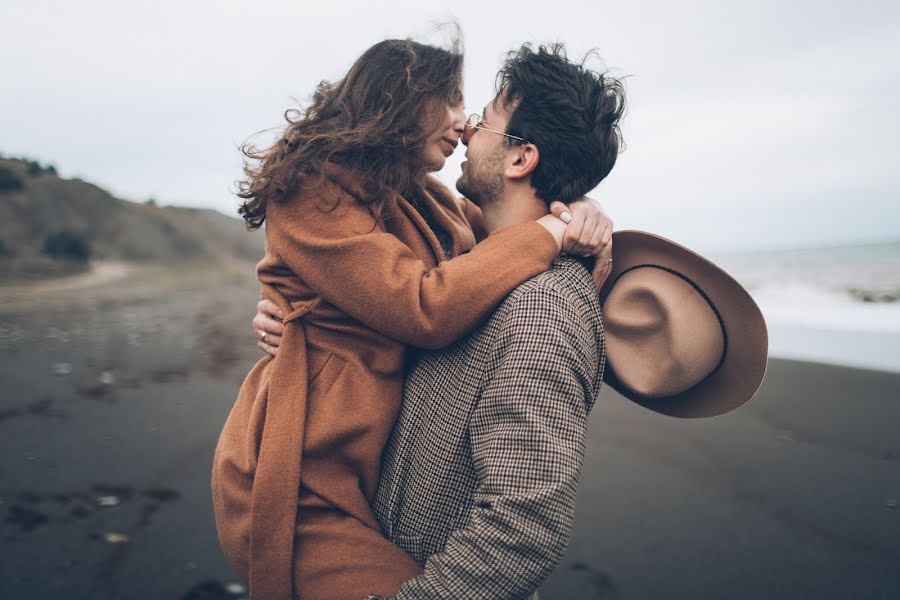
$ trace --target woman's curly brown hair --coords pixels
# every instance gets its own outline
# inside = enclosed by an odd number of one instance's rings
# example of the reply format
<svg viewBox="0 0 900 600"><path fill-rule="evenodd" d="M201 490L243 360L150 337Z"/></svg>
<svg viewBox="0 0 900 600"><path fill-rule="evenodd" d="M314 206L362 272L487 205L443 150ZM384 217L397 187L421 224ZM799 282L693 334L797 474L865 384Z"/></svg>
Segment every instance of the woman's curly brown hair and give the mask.
<svg viewBox="0 0 900 600"><path fill-rule="evenodd" d="M288 124L280 138L269 148L261 149L245 144L241 149L246 158L244 168L246 178L238 183L238 196L245 200L239 210L249 230L258 228L265 222L267 202L281 200L302 187L314 187L324 179L322 168L327 161L358 170L363 179L363 187L371 192L368 199L357 199L366 204L376 204L382 192L392 189L404 194L421 182L426 170L422 154L424 143L438 123L425 123L428 108L438 102L451 104L460 101L463 59L457 40L449 50L412 41L391 39L379 42L363 53L343 79L335 83L321 81L307 110L289 109L284 115Z"/></svg>

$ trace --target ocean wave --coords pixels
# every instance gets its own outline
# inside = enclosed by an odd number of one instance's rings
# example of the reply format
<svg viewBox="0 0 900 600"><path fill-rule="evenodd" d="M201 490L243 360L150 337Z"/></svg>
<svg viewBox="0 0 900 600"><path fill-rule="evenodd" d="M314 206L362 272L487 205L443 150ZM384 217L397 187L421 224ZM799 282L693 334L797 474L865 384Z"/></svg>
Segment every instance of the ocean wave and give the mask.
<svg viewBox="0 0 900 600"><path fill-rule="evenodd" d="M749 290L752 296L759 306L767 322L808 327L827 330L882 332L900 332L900 302L866 302L853 297L847 290L834 290L803 283L790 282L765 283Z"/></svg>
<svg viewBox="0 0 900 600"><path fill-rule="evenodd" d="M889 303L900 302L900 288L887 290L879 289L865 289L852 287L846 290L849 296L855 300L866 303Z"/></svg>

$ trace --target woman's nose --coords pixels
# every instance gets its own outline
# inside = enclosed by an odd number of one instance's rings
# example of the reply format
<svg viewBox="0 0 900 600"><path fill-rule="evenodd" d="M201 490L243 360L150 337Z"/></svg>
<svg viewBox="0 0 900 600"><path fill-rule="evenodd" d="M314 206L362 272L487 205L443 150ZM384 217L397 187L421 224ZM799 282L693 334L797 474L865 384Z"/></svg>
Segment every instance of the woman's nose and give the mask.
<svg viewBox="0 0 900 600"><path fill-rule="evenodd" d="M452 116L452 125L454 130L462 135L465 130L465 126L466 120L465 110L461 107L451 108Z"/></svg>

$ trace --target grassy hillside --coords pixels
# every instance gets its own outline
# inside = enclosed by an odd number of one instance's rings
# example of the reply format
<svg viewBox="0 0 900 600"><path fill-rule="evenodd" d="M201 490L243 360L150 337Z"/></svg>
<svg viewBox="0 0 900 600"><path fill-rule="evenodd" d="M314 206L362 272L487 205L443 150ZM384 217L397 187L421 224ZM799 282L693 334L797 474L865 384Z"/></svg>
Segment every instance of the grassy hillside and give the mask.
<svg viewBox="0 0 900 600"><path fill-rule="evenodd" d="M181 261L197 261L258 260L263 254L263 236L261 232L248 233L240 220L209 210L139 204L118 199L99 187L81 180L60 178L53 167L42 167L35 162L17 159L0 159L0 260L0 279L42 277L74 272L87 267L86 259L132 261L175 264Z"/></svg>

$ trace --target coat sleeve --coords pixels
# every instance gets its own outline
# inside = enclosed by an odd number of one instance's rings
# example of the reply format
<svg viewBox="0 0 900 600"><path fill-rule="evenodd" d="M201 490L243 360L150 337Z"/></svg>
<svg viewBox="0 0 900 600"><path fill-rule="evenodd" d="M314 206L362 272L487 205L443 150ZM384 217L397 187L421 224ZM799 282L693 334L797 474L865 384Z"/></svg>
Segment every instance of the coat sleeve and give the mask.
<svg viewBox="0 0 900 600"><path fill-rule="evenodd" d="M384 231L364 206L347 196L339 196L332 204L316 202L314 198L296 198L269 205L267 219L267 245L272 252L322 298L364 324L397 341L425 348L441 348L468 333L517 285L549 268L559 249L552 235L534 221L497 230L470 252L430 269L396 236Z"/></svg>
<svg viewBox="0 0 900 600"><path fill-rule="evenodd" d="M578 329L569 316L578 313L562 294L538 288L523 294L505 318L488 364L497 366L486 377L480 399L472 415L470 429L473 462L477 478L471 510L465 527L451 533L443 551L428 557L422 574L402 585L395 599L529 598L558 563L568 543L573 524L577 483L583 462L588 402L593 393L597 356L583 356Z"/></svg>

